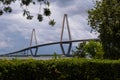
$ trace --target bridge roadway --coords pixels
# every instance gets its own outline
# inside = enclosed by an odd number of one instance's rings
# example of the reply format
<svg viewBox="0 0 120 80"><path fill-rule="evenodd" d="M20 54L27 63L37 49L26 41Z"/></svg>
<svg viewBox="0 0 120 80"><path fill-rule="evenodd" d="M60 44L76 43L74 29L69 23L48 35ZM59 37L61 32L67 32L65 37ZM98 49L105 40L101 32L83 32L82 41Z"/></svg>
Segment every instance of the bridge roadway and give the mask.
<svg viewBox="0 0 120 80"><path fill-rule="evenodd" d="M14 54L26 51L32 49L45 46L57 44L66 44L76 42L80 42L94 40L95 41L99 41L99 39L97 38L93 38L95 39L88 39L76 40L63 41L55 42L47 43L34 46L33 46L26 48L22 49L18 51L13 52L1 55L2 56Z"/></svg>

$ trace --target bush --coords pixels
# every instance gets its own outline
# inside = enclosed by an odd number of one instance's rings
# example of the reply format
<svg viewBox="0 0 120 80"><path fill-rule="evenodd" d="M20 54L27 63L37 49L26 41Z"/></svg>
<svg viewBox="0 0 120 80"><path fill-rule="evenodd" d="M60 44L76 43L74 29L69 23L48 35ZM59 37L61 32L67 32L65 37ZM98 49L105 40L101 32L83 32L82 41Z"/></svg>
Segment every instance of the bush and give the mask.
<svg viewBox="0 0 120 80"><path fill-rule="evenodd" d="M66 80L120 80L120 60L108 60L90 59L84 59L73 58L69 59L61 59L43 60L35 60L31 59L27 60L0 60L0 80L63 80L61 79Z"/></svg>
<svg viewBox="0 0 120 80"><path fill-rule="evenodd" d="M86 55L89 55L93 58L99 59L103 59L104 51L103 52L103 47L101 43L97 41L94 41L90 40L92 41L80 43L76 48L76 51L73 51L72 55L73 53L73 56L77 57L75 56L80 57L86 57Z"/></svg>

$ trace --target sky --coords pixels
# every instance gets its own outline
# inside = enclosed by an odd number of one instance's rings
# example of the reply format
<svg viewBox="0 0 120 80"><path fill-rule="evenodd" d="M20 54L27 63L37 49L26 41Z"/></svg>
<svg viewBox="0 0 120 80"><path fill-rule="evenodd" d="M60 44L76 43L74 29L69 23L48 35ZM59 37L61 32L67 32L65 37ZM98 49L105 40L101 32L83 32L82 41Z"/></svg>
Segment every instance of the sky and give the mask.
<svg viewBox="0 0 120 80"><path fill-rule="evenodd" d="M54 27L52 27L48 24L49 20L48 17L45 17L43 21L44 22L39 22L36 18L37 15L39 11L39 7L38 5L34 6L32 5L27 8L33 13L34 17L32 20L28 20L21 14L23 13L21 8L19 6L19 2L15 2L17 3L11 5L13 9L12 13L11 14L5 13L4 15L0 16L0 54L16 51L30 46L30 41L32 30L34 27L36 31L36 35L38 43L39 44L47 43L51 42L60 41L60 37L62 26L62 22L64 14L67 14L70 27L71 34L72 36L72 40L95 38L97 38L98 35L94 33L90 33L91 29L91 28L88 24L87 17L88 19L88 16L87 11L92 8L93 8L94 4L93 5L93 0L55 0L49 0L50 2L50 8L52 13L50 17L56 21L56 23ZM65 28L64 33L64 40L68 40L68 36L66 28ZM33 38L33 44L31 45L35 45L34 42L35 42ZM41 7L44 8L44 6ZM66 25L64 26L66 27Z"/></svg>

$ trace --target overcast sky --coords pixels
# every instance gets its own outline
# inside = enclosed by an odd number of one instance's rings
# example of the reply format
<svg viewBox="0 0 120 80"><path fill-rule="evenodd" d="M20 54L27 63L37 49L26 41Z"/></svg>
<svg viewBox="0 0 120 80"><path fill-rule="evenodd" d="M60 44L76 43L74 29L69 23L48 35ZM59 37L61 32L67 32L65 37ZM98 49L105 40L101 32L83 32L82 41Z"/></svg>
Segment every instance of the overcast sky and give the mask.
<svg viewBox="0 0 120 80"><path fill-rule="evenodd" d="M51 4L50 7L50 8L52 12L51 18L55 19L56 23L57 24L53 27L52 27L49 25L48 24L49 19L46 17L42 23L37 21L36 17L33 18L33 20L26 20L26 18L22 16L22 9L20 8L18 3L14 4L12 4L13 8L13 12L10 14L5 14L1 16L0 17L0 53L12 52L17 50L22 49L29 46L30 42L30 38L32 31L33 27L34 28L36 29L38 44L47 43L49 42L60 41L60 36L62 24L63 16L64 14L68 14L68 18L71 32L72 38L73 40L80 39L96 38L97 36L96 34L92 33L90 33L91 28L90 27L88 24L87 19L87 15L88 17L87 11L92 8L93 8L93 0L49 0ZM28 7L32 12L32 14L37 15L39 11L38 10L39 7L31 5L32 6ZM68 40L67 31L65 30L64 40ZM66 25L65 26L66 28Z"/></svg>

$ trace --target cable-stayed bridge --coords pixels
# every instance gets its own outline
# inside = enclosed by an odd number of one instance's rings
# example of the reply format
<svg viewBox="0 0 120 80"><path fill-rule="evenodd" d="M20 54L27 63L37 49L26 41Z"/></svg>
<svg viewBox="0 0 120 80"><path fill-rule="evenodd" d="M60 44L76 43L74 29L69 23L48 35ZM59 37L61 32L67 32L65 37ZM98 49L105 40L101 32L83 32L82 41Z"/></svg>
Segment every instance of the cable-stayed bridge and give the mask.
<svg viewBox="0 0 120 80"><path fill-rule="evenodd" d="M60 41L56 42L54 42L43 44L38 45L37 43L36 32L35 34L35 29L33 29L31 37L30 46L26 48L13 52L0 55L1 56L10 56L8 57L13 56L18 56L16 55L22 56L38 56L38 50L40 47L52 45L59 44L61 49L62 54L66 56L70 56L70 52L72 47L72 44L76 42L82 42L91 41L89 40L99 41L99 39L98 38L90 39L84 39L76 40L72 40L70 30L68 21L67 14L65 14L63 20L62 29L60 39ZM69 39L65 41L63 41L63 39L64 27L65 21L67 25L68 35ZM32 41L34 37L36 45L34 46L32 46ZM64 44L67 44L68 45L68 49L66 50L65 51Z"/></svg>
<svg viewBox="0 0 120 80"><path fill-rule="evenodd" d="M38 45L34 46L33 46L26 48L13 52L4 54L5 55L0 55L3 56L10 56L16 54L16 55L20 53L22 54L20 55L24 55L23 56L28 54L29 51L31 54L31 56L37 56L38 55L37 52L38 54L38 49L41 47L46 46L58 44L60 44L60 46L64 44L71 44L71 45L67 46L69 47L66 53L63 47L63 49L62 53L64 54L62 55L69 56L70 55L70 51L71 51L72 43L77 42L81 42L86 41L84 42L92 40L97 41L99 41L99 39L95 38L93 39L88 39L76 40L62 41L63 42L58 41L60 42L55 42L43 44ZM62 51L62 46L61 49ZM33 50L34 48L34 52Z"/></svg>

